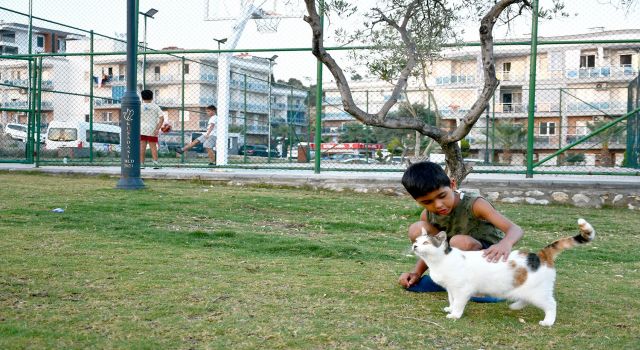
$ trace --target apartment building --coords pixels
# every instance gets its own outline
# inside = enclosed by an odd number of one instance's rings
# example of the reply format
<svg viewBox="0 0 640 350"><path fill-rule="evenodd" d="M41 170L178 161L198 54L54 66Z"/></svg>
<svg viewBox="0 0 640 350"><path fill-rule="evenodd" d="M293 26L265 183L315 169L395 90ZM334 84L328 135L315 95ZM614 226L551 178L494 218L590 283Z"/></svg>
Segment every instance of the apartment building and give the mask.
<svg viewBox="0 0 640 350"><path fill-rule="evenodd" d="M606 44L559 44L538 46L536 69L536 85L534 109L534 159L542 159L563 147L590 133L597 121L607 121L627 113L628 84L638 75L640 44L619 42L625 39L640 37L640 30L620 30L541 38L538 41L613 41ZM486 116L480 118L470 133L471 151L477 157L483 159L485 151L491 153L488 158L498 163L509 164L523 164L526 144L510 145L513 149L505 150L490 134L495 131L494 124L506 123L522 125L525 132L527 126L531 56L528 46L496 45L494 49L497 74L500 84L488 106ZM477 99L484 81L478 47L447 51L441 60L434 62L428 75L428 82L433 88L441 117L450 127L454 127ZM626 147L624 133L574 147L573 154L581 154L582 163L589 165L621 165ZM557 157L546 164L559 164ZM514 152L522 157L513 157ZM528 41L524 38L516 41Z"/></svg>
<svg viewBox="0 0 640 350"><path fill-rule="evenodd" d="M94 55L92 67L90 56L49 56L43 59L42 88L57 92L42 91L42 124L46 125L53 120L89 120L93 113L93 120L100 123L119 124L121 103L126 87L126 55ZM284 124L298 134L306 134L309 125L306 106L307 90L274 83L270 77L272 73L268 59L246 54L231 57L231 100L229 114L230 132L238 133L246 129L247 143L267 144L270 127ZM146 54L142 48L137 67L138 90L145 88L154 91L155 101L162 107L175 131L184 127L185 132L194 132L206 130L207 117L205 111L206 105L217 104L217 54L188 55L183 61L182 56L167 54ZM5 110L0 113L0 123L12 122L26 124L28 117L22 110L28 107L28 90L29 64L24 60L3 59L0 55L0 103ZM89 53L91 44L88 38L68 33L40 28L33 28L33 52L52 52ZM28 28L20 24L12 23L0 25L1 43L7 54L28 54ZM123 41L104 39L96 39L93 44L93 53L125 52L127 44ZM89 105L91 92L93 96L93 108ZM183 108L183 82L184 86L184 113Z"/></svg>
<svg viewBox="0 0 640 350"><path fill-rule="evenodd" d="M537 56L534 125L534 159L539 160L590 133L595 124L627 113L628 84L637 77L640 64L640 44L619 42L625 39L640 37L640 30L634 29L540 38L539 42L550 41L614 41L608 44L567 44L539 45ZM526 144L521 137L519 144L500 144L494 126L503 123L522 126L522 132L526 134L529 98L530 47L526 45L496 45L494 49L497 78L501 81L484 115L479 119L469 135L471 157L490 160L494 163L522 165L525 159ZM479 47L465 47L444 52L441 59L434 61L426 73L427 83L435 99L430 102L424 89L419 88L417 82L410 82L406 94L400 97L403 102L422 104L438 111L441 128L454 129L477 99L482 89L484 80ZM621 165L626 147L624 132L605 139L596 137L596 143L586 143L575 147L571 152L581 155L581 163L588 165ZM347 124L356 122L354 118L342 110L341 96L333 81L324 83L322 136L335 143ZM350 81L354 99L363 111L376 112L391 95L392 85L381 81ZM545 164L559 164L555 157ZM511 40L527 42L529 38Z"/></svg>
<svg viewBox="0 0 640 350"><path fill-rule="evenodd" d="M31 41L31 53L55 53L66 52L67 43L82 38L78 34L38 27L32 27L31 40L29 40L29 28L26 24L14 23L8 23L0 21L0 105L4 110L0 112L0 124L15 123L27 124L28 115L22 110L28 109L29 79L29 63L21 59L8 59L1 56L29 54L29 42ZM43 60L43 67L41 87L48 90L56 88L54 81L60 84L58 87L68 84L70 77L68 73L73 71L69 61L63 57L53 57ZM44 91L41 97L42 123L47 124L53 117L54 107L62 113L65 108L65 103L51 93Z"/></svg>
<svg viewBox="0 0 640 350"><path fill-rule="evenodd" d="M232 57L231 64L229 127L230 132L240 133L246 126L247 143L266 144L269 131L269 123L273 125L285 124L302 134L308 126L305 103L308 91L273 83L269 84L270 67L268 59L244 54ZM191 55L183 61L181 57L170 54L148 54L144 60L139 60L137 70L138 90L148 89L154 92L154 100L166 113L168 120L177 131L183 127L186 132L200 132L206 130L208 118L205 112L205 107L212 104L216 105L218 84L216 54ZM119 123L120 101L126 89L126 61L121 56L103 56L94 58L94 120L103 123ZM183 85L184 87L184 112L183 109ZM173 50L178 48L166 48Z"/></svg>
<svg viewBox="0 0 640 350"><path fill-rule="evenodd" d="M340 92L337 88L334 81L323 82L323 95L322 136L329 142L338 142L340 134L344 132L347 125L358 122L352 116L343 110L342 99ZM350 81L349 83L354 101L359 108L369 113L375 113L379 111L385 102L390 99L394 86L386 81L365 79ZM410 78L408 87L406 93L402 93L399 97L398 102L405 103L429 105L427 92L424 88L420 88L415 80ZM398 103L392 108L391 112L397 111L399 107Z"/></svg>

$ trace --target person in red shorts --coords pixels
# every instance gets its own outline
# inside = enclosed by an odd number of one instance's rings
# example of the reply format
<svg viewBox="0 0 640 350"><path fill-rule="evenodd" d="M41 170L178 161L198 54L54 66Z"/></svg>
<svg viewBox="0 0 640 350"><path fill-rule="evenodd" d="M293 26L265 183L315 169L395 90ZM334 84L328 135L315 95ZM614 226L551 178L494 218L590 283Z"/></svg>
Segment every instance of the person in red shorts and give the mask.
<svg viewBox="0 0 640 350"><path fill-rule="evenodd" d="M158 137L159 131L164 122L164 116L160 107L153 102L153 92L150 90L143 90L141 93L142 100L141 111L141 127L140 132L141 136L140 143L140 159L142 166L140 167L144 169L146 148L148 143L153 160L153 169L159 169L158 156Z"/></svg>

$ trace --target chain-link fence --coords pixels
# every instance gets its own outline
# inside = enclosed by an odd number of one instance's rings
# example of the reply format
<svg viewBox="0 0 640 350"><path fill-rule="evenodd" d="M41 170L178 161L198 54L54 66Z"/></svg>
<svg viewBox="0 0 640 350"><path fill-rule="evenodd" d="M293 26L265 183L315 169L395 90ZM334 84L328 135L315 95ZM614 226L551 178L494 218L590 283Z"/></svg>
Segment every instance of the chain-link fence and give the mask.
<svg viewBox="0 0 640 350"><path fill-rule="evenodd" d="M256 53L243 52L170 47L155 49L146 44L146 17L144 37L139 46L137 69L138 90L150 90L171 131L158 133L158 158L160 167L254 166L280 168L313 168L317 156L322 169L348 169L401 171L409 161L427 159L444 164L444 157L436 142L413 131L364 126L343 110L341 94L332 82L323 83L321 110L316 110L316 87L310 78L318 73L312 64L298 77L277 78L274 67L281 62L301 61L310 54L308 49L260 50ZM466 161L474 164L474 171L524 173L531 167L535 173L638 175L638 68L640 64L640 30L586 30L581 34L538 38L535 75L530 72L532 57L529 39L496 41L495 52L496 73L500 83L484 113L460 145ZM82 165L116 165L120 164L121 101L126 89L126 44L124 35L108 36L0 7L5 22L1 23L0 90L0 161ZM447 50L431 61L423 79L412 80L389 115L412 115L446 131L456 127L477 99L483 85L479 45L471 43ZM366 112L375 112L391 97L392 85L354 73L349 81L355 103ZM223 161L208 152L203 143L192 142L208 131L207 105L223 106L228 125L228 138ZM219 71L222 60L229 58L229 77L222 80ZM149 148L145 150L146 167L155 156ZM314 136L319 125L322 143L317 148ZM175 152L193 143L186 153ZM529 138L529 125L533 125L533 138ZM228 89L228 95L221 94L220 88Z"/></svg>

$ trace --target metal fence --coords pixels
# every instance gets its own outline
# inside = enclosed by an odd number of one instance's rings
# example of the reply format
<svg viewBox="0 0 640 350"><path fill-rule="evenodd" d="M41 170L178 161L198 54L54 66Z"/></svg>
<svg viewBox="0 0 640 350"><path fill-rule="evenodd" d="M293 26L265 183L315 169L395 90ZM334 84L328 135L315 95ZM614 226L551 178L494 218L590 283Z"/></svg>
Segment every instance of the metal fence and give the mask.
<svg viewBox="0 0 640 350"><path fill-rule="evenodd" d="M227 158L217 166L313 169L316 156L322 170L402 171L408 162L424 159L445 163L436 143L410 130L392 130L361 125L342 109L342 99L335 84L304 79L316 75L315 65L297 78L276 79L273 68L280 61L310 55L309 49L225 50L170 48L154 49L146 45L146 37L139 45L137 88L151 90L172 131L159 134L159 160L162 167L208 167L211 162L201 144L180 155L175 149L190 143L207 130L206 106L218 104L220 81L218 70L221 55L231 53L230 62ZM586 31L581 34L539 38L535 57L537 69L533 77L529 71L532 61L530 41L497 40L495 49L496 71L500 84L483 115L460 145L464 156L477 172L526 173L529 168L535 173L638 175L638 68L640 64L640 29ZM118 165L120 161L120 105L126 86L125 40L121 35L113 37L47 20L8 8L0 7L5 20L0 26L2 53L0 60L0 162L79 165ZM444 129L453 129L475 101L483 85L478 44L470 43L450 49L431 62L425 76L426 85L412 80L391 113L412 115ZM391 84L354 74L350 83L356 103L365 111L376 111L391 95ZM322 84L322 109L315 109L316 84ZM313 138L319 124L322 141L318 148ZM533 117L528 114L528 105L533 104ZM360 55L372 49L356 48ZM533 139L527 136L533 124ZM145 159L152 159L148 149Z"/></svg>

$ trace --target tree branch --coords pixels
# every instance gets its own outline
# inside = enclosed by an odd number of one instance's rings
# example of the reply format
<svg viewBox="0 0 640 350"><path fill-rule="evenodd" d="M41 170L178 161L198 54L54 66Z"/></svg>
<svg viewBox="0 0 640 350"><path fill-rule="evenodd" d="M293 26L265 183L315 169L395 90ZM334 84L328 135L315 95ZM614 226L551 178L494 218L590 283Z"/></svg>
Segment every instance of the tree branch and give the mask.
<svg viewBox="0 0 640 350"><path fill-rule="evenodd" d="M454 130L445 137L443 141L448 142L455 142L460 140L467 135L484 111L488 102L494 94L495 90L499 84L495 74L495 61L493 53L493 37L492 35L493 27L502 12L511 5L517 3L522 3L527 4L528 0L501 0L489 10L489 12L483 17L479 30L481 46L481 53L484 76L484 85L481 94L464 117L462 123Z"/></svg>

